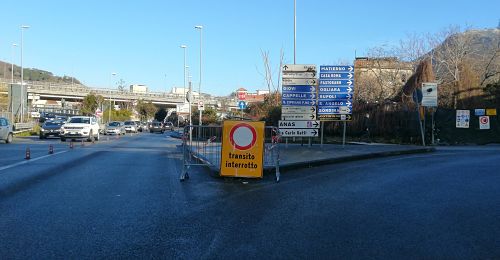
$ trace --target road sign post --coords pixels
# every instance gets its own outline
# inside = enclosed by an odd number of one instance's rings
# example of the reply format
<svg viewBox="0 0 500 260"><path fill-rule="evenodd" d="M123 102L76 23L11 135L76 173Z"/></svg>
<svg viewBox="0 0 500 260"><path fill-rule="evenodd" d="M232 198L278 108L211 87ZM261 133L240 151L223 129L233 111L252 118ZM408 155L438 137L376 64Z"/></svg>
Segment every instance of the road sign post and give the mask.
<svg viewBox="0 0 500 260"><path fill-rule="evenodd" d="M351 121L352 117L352 103L354 95L354 66L350 65L326 65L320 67L318 94L318 119L322 121L343 121L342 147L345 147L346 133L346 121Z"/></svg>
<svg viewBox="0 0 500 260"><path fill-rule="evenodd" d="M282 115L279 127L282 136L287 137L317 137L319 132L319 122L313 120L317 120L317 85L318 81L316 78L316 65L304 64L287 64L282 66ZM311 139L309 138L309 145L311 145Z"/></svg>

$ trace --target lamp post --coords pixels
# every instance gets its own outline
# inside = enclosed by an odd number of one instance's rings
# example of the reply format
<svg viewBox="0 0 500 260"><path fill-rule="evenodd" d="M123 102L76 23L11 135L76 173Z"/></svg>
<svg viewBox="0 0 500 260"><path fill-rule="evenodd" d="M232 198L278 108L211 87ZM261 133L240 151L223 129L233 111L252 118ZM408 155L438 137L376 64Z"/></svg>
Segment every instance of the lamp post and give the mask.
<svg viewBox="0 0 500 260"><path fill-rule="evenodd" d="M19 45L13 42L11 50L12 49L11 55L12 53L11 62L11 85L10 89L11 89L10 93L11 93L10 99L11 107L11 122L14 122L14 113L13 98L13 94L14 76L14 71L15 47L16 47Z"/></svg>
<svg viewBox="0 0 500 260"><path fill-rule="evenodd" d="M199 78L199 89L198 87L199 102L201 99L201 91L202 73L202 35L203 27L202 25L198 25L194 28L200 31L200 55ZM200 135L202 123L202 112L203 111L199 110L199 124L200 128L198 132L198 135Z"/></svg>
<svg viewBox="0 0 500 260"><path fill-rule="evenodd" d="M24 85L23 58L23 53L24 35L24 29L27 29L31 27L27 25L22 25L21 28L21 122L25 121L24 120Z"/></svg>
<svg viewBox="0 0 500 260"><path fill-rule="evenodd" d="M113 75L114 76L117 74L115 73L111 73L110 80L110 103L108 115L108 123L111 122L111 117L112 103L111 88Z"/></svg>
<svg viewBox="0 0 500 260"><path fill-rule="evenodd" d="M183 45L185 44L181 45L180 44L180 48L184 49L184 63L183 67L184 79L184 83L183 88L184 96L183 107L186 101L187 96L186 95L186 57L187 45ZM178 118L179 118L179 113L178 116L177 114ZM178 125L179 127L179 123L178 121Z"/></svg>

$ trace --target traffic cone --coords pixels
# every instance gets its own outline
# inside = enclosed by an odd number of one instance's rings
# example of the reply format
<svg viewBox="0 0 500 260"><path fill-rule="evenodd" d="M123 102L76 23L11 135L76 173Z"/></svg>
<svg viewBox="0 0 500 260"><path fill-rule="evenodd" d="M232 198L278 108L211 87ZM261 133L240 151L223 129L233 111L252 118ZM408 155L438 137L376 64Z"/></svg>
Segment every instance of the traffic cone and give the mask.
<svg viewBox="0 0 500 260"><path fill-rule="evenodd" d="M52 144L50 144L49 147L49 152L47 153L52 154L54 153L54 149Z"/></svg>
<svg viewBox="0 0 500 260"><path fill-rule="evenodd" d="M70 141L70 149L73 149L74 147L73 141Z"/></svg>
<svg viewBox="0 0 500 260"><path fill-rule="evenodd" d="M26 148L25 159L27 160L31 159L31 157L30 148L28 147Z"/></svg>

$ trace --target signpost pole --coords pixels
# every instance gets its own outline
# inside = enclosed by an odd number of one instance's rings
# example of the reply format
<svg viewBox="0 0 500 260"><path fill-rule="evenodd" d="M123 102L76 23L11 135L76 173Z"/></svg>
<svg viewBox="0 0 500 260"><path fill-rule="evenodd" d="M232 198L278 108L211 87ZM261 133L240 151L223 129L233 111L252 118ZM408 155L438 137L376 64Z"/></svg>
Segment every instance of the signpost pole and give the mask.
<svg viewBox="0 0 500 260"><path fill-rule="evenodd" d="M418 101L416 89L413 93L415 104L416 102L416 109L418 117L418 121L420 129L422 142L422 145L425 146L425 141L423 129L420 113L419 103Z"/></svg>
<svg viewBox="0 0 500 260"><path fill-rule="evenodd" d="M432 145L435 145L435 141L434 132L435 128L434 115L434 108L432 108L431 115L431 139Z"/></svg>
<svg viewBox="0 0 500 260"><path fill-rule="evenodd" d="M320 146L322 149L323 145L323 139L324 135L323 137L324 129L324 122L322 121L320 122L321 126L321 137Z"/></svg>
<svg viewBox="0 0 500 260"><path fill-rule="evenodd" d="M346 147L345 146L346 136L346 121L344 121L343 124L343 137L342 148Z"/></svg>

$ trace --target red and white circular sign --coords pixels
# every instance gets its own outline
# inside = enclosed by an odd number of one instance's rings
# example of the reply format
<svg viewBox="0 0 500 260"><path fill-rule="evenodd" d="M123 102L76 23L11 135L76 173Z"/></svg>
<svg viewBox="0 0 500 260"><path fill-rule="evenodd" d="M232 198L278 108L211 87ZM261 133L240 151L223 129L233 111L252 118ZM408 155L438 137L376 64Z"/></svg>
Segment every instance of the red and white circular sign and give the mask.
<svg viewBox="0 0 500 260"><path fill-rule="evenodd" d="M246 98L246 92L238 92L238 99L241 100L245 100Z"/></svg>
<svg viewBox="0 0 500 260"><path fill-rule="evenodd" d="M245 123L241 123L236 125L231 129L229 138L232 145L234 147L239 150L247 150L253 147L256 141L257 135L256 130L250 125Z"/></svg>
<svg viewBox="0 0 500 260"><path fill-rule="evenodd" d="M485 116L481 116L480 119L480 123L483 124L488 124L489 120L489 117Z"/></svg>

